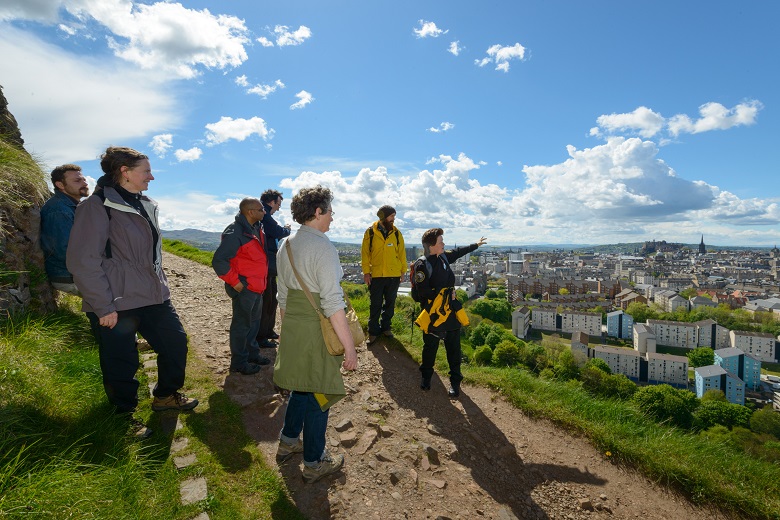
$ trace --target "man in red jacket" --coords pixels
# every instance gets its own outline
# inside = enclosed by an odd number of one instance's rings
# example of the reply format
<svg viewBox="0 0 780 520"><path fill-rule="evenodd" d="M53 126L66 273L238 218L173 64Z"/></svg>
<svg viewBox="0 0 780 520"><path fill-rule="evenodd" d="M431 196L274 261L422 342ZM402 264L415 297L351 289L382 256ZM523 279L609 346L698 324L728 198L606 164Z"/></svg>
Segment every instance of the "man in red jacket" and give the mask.
<svg viewBox="0 0 780 520"><path fill-rule="evenodd" d="M244 198L239 204L239 214L235 217L235 221L226 227L221 236L221 242L213 257L212 265L216 273L225 283L225 288L232 301L233 314L229 333L231 354L230 371L248 375L258 373L262 366L270 363L269 359L259 354L259 346L256 337L259 328L262 308L262 295L266 288L268 268L268 262L265 250L265 238L260 222L265 214L262 203L257 198Z"/></svg>

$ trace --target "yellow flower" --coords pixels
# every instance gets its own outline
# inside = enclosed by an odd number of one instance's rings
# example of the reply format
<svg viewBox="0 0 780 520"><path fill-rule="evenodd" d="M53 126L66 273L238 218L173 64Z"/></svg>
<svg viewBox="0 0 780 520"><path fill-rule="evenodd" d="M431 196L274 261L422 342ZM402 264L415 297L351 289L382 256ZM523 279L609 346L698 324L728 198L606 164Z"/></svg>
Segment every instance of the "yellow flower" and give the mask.
<svg viewBox="0 0 780 520"><path fill-rule="evenodd" d="M609 457L613 454L609 451L606 451L605 454L608 458Z"/></svg>

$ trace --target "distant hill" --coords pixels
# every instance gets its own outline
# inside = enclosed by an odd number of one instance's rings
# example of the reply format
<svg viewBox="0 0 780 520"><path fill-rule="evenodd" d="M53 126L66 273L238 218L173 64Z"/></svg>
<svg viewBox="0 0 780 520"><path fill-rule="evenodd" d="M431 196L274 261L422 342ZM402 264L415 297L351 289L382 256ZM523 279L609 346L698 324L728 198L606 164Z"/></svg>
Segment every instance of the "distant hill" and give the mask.
<svg viewBox="0 0 780 520"><path fill-rule="evenodd" d="M174 240L179 240L202 250L209 251L215 251L219 245L221 237L221 232L213 232L194 229L186 229L182 230L161 230L163 238Z"/></svg>

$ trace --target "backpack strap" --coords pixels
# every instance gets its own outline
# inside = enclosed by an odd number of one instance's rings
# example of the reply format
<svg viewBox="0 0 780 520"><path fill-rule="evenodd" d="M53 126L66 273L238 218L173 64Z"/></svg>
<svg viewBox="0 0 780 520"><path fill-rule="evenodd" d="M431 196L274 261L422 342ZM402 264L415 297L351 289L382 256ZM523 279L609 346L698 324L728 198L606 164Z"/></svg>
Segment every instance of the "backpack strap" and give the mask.
<svg viewBox="0 0 780 520"><path fill-rule="evenodd" d="M111 218L111 213L110 208L105 203L106 198L102 187L100 190L96 190L95 194L102 202L107 216L110 222ZM107 238L104 252L106 260L112 258L112 254L110 241Z"/></svg>

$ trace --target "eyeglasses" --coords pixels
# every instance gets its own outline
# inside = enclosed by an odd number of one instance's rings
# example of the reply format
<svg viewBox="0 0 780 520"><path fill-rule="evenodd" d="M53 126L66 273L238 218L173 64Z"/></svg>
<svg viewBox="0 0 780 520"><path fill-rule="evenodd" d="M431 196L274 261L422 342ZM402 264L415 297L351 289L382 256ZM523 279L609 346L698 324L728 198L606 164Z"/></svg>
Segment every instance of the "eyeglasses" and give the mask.
<svg viewBox="0 0 780 520"><path fill-rule="evenodd" d="M332 216L336 214L335 213L332 209L327 212Z"/></svg>

